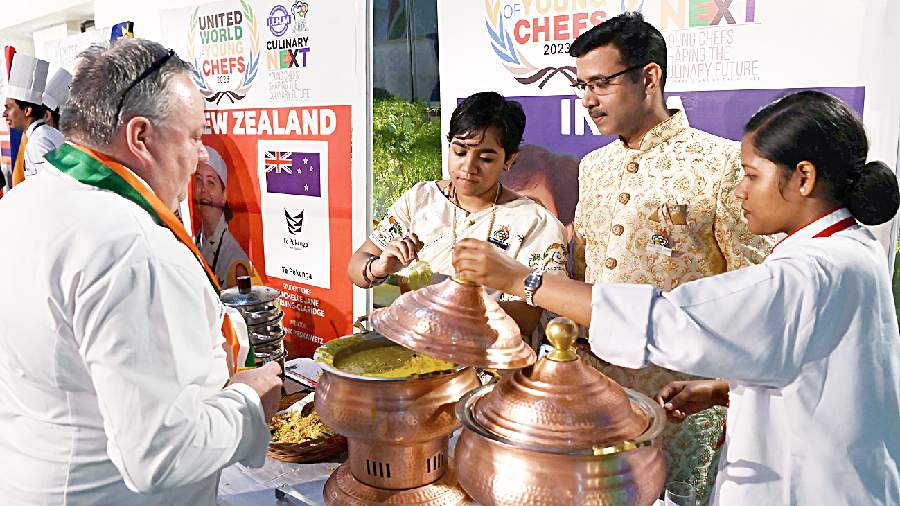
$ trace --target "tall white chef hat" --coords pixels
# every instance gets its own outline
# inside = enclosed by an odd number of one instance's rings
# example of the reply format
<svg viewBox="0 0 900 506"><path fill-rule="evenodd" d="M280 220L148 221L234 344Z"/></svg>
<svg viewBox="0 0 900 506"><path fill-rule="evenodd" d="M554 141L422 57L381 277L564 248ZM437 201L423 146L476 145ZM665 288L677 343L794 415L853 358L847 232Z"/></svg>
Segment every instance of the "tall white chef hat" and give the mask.
<svg viewBox="0 0 900 506"><path fill-rule="evenodd" d="M60 67L48 82L45 90L43 94L43 103L49 110L53 111L60 107L67 100L69 92L69 87L72 80L72 75L65 69Z"/></svg>
<svg viewBox="0 0 900 506"><path fill-rule="evenodd" d="M49 63L18 52L13 58L8 86L7 98L38 104L43 104L42 97L46 85Z"/></svg>
<svg viewBox="0 0 900 506"><path fill-rule="evenodd" d="M217 150L207 145L205 147L208 153L209 157L208 165L210 165L220 178L222 182L223 186L227 186L227 166L224 160Z"/></svg>

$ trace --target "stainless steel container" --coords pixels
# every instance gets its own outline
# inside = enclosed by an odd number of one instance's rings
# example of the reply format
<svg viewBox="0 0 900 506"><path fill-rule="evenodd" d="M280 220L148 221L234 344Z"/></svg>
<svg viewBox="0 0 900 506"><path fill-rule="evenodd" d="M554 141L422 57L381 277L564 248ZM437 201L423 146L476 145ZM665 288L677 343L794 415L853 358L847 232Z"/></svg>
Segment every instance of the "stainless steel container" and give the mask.
<svg viewBox="0 0 900 506"><path fill-rule="evenodd" d="M255 366L259 366L267 362L278 361L283 368L286 355L286 351L284 347L284 337L285 333L281 323L283 316L278 300L282 292L274 288L263 286L251 286L250 276L239 276L237 280L237 286L221 291L221 299L224 304L239 310L247 325L249 338L253 348L253 354Z"/></svg>

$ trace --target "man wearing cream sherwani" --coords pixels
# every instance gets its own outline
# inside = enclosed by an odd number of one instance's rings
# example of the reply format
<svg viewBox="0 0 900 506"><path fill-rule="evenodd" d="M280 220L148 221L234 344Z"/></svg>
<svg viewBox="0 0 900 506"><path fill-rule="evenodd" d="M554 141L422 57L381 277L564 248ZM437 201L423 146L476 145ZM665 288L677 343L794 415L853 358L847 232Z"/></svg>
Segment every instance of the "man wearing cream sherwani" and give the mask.
<svg viewBox="0 0 900 506"><path fill-rule="evenodd" d="M570 53L576 60L578 82L573 88L602 134L619 136L619 140L585 155L580 165L579 200L574 220L575 237L574 252L576 277L591 283L647 283L668 291L683 283L760 262L771 248L772 240L750 234L742 218L740 204L733 191L742 176L738 143L691 128L683 111L666 110L663 93L667 52L662 35L638 14L627 14L612 18L580 36L572 45ZM705 498L715 470L715 446L721 434L723 411L710 410L693 416L680 425L669 424L663 440L671 481L688 481L694 485L701 500ZM582 347L581 356L621 384L654 397L663 385L689 376L653 366L635 370L608 365Z"/></svg>

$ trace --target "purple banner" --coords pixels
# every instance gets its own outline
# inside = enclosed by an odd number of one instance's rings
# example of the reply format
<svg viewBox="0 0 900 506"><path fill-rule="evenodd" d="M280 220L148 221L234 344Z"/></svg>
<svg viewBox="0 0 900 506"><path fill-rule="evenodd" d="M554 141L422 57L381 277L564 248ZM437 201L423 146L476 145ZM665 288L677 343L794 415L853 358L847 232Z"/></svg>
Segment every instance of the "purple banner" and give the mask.
<svg viewBox="0 0 900 506"><path fill-rule="evenodd" d="M613 137L593 135L588 126L584 126L585 135L573 135L576 130L575 122L580 119L575 108L583 109L580 99L574 96L527 97L507 97L521 103L526 113L527 120L523 143L540 145L556 153L570 154L580 157L597 148L613 141ZM680 97L691 126L729 139L740 140L744 126L754 113L776 99L807 88L790 89L758 89L680 92L666 95ZM849 87L835 88L814 88L832 94L845 101L861 116L863 112L865 91L863 87ZM563 100L568 100L570 125L568 129L569 135L564 135L564 127L561 123Z"/></svg>
<svg viewBox="0 0 900 506"><path fill-rule="evenodd" d="M582 156L613 141L615 137L595 135L590 129L589 120L579 99L573 95L542 97L508 97L521 103L528 118L520 155L514 168L504 176L503 183L515 190L536 198L557 215L564 224L572 223L577 196L578 164ZM729 139L740 140L744 126L756 111L778 98L807 88L790 89L759 89L679 92L666 95L679 97L691 126ZM862 87L824 87L815 89L835 95L845 101L862 117L866 89Z"/></svg>
<svg viewBox="0 0 900 506"><path fill-rule="evenodd" d="M291 152L265 152L265 163L267 190L270 193L275 193L321 197L320 170L320 153Z"/></svg>

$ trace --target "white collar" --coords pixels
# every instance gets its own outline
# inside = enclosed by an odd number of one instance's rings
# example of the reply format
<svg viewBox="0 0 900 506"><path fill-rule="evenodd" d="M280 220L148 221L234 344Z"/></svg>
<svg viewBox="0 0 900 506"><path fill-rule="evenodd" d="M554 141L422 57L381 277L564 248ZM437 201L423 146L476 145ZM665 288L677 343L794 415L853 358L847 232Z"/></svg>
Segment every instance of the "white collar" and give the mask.
<svg viewBox="0 0 900 506"><path fill-rule="evenodd" d="M202 223L198 231L199 243L208 242L213 245L219 242L220 239L223 238L225 229L227 225L225 220L224 213L222 213L214 231L210 236L206 236L203 232Z"/></svg>
<svg viewBox="0 0 900 506"><path fill-rule="evenodd" d="M38 119L33 122L26 128L25 135L31 137L36 129L46 123L43 119Z"/></svg>
<svg viewBox="0 0 900 506"><path fill-rule="evenodd" d="M848 218L852 218L852 215L847 208L840 208L820 218L788 235L773 247L773 251L778 247L786 243L792 243L800 240L812 238L832 226Z"/></svg>

